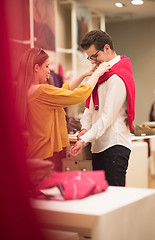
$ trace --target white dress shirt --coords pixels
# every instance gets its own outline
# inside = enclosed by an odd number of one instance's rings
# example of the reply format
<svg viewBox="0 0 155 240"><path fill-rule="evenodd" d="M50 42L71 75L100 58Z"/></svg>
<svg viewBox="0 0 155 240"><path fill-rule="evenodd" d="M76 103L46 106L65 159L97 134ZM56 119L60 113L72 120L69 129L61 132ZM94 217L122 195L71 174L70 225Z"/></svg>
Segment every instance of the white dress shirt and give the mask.
<svg viewBox="0 0 155 240"><path fill-rule="evenodd" d="M95 111L93 103L91 96L91 99L89 109L87 107L85 110L81 120L82 128L87 130L87 133L80 137L85 142L92 141L92 152L95 153L101 152L112 146L117 144L122 145L130 149L131 149L131 138L127 118L128 118L127 111L127 99L126 88L123 80L115 74L106 81L100 84L98 88L99 104L99 109ZM108 62L112 66L120 60L120 55Z"/></svg>

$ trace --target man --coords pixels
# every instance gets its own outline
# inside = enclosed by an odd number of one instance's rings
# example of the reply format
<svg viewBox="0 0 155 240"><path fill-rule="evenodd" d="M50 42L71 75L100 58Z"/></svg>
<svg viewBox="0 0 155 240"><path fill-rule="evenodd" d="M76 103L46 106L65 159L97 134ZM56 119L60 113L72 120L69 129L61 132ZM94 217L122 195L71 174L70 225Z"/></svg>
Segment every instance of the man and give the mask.
<svg viewBox="0 0 155 240"><path fill-rule="evenodd" d="M82 119L81 118L82 129L78 136L78 140L74 146L70 150L70 154L73 156L77 156L81 151L83 146L90 141L92 142L92 160L93 170L105 170L106 178L109 184L115 186L125 186L125 179L128 162L131 150L131 143L130 132L133 128L133 123L135 112L135 86L131 63L129 58L125 56L120 56L116 54L111 37L107 33L100 30L95 30L87 33L82 41L81 46L85 51L88 56L88 60L90 60L92 64L98 65L103 62L109 62L111 69L100 77L91 97L87 99L86 106Z"/></svg>

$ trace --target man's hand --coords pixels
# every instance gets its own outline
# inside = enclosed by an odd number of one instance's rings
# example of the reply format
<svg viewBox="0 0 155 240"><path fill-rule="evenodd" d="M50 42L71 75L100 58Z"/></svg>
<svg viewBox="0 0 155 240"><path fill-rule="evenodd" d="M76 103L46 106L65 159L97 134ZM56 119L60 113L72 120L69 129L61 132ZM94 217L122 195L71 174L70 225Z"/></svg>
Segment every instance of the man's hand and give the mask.
<svg viewBox="0 0 155 240"><path fill-rule="evenodd" d="M69 153L71 156L75 157L81 153L83 145L82 141L77 141L74 146L71 147Z"/></svg>
<svg viewBox="0 0 155 240"><path fill-rule="evenodd" d="M80 140L78 139L88 131L86 129L82 129L80 133L77 135L77 139Z"/></svg>

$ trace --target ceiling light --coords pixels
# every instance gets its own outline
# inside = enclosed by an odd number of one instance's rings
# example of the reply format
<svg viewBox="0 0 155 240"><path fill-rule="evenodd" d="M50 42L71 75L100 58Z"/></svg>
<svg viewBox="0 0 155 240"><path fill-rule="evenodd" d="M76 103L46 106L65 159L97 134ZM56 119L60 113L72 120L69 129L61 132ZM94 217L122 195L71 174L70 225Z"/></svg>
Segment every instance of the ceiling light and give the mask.
<svg viewBox="0 0 155 240"><path fill-rule="evenodd" d="M118 2L114 4L116 5L115 6L120 8L125 6L123 5L125 4Z"/></svg>
<svg viewBox="0 0 155 240"><path fill-rule="evenodd" d="M143 4L143 0L134 0L130 2L134 5L142 5Z"/></svg>

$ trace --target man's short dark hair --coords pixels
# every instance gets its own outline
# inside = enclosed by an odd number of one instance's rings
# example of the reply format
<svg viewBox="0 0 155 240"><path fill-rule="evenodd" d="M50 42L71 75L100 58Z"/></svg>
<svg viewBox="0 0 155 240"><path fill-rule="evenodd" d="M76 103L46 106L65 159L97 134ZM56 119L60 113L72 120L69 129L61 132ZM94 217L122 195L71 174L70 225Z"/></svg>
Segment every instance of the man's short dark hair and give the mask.
<svg viewBox="0 0 155 240"><path fill-rule="evenodd" d="M112 39L109 34L101 30L93 30L89 32L85 34L85 35L81 43L81 47L85 50L89 49L92 46L90 45L94 45L97 50L102 50L107 43L110 46L111 50L114 50L114 47Z"/></svg>

